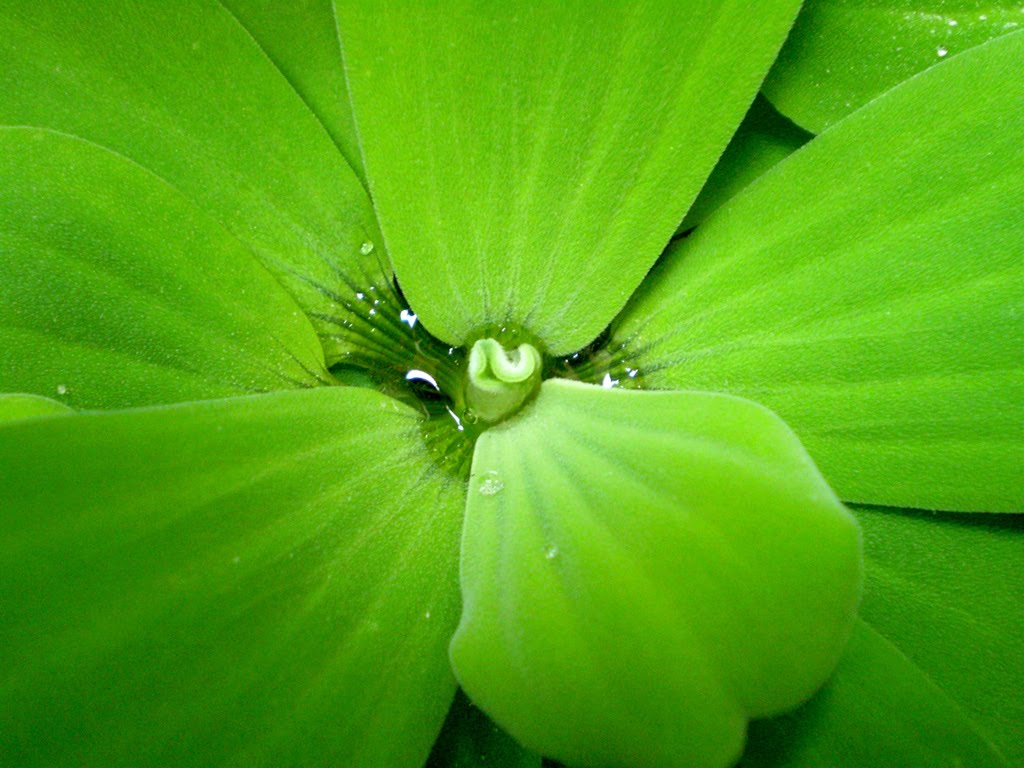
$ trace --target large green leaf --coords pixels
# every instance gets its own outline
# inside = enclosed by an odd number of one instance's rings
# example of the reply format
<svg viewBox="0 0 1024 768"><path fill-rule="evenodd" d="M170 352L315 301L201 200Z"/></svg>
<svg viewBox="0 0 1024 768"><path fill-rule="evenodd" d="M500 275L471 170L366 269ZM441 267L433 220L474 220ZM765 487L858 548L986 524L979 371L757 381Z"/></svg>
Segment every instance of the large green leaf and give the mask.
<svg viewBox="0 0 1024 768"><path fill-rule="evenodd" d="M0 764L7 766L354 766L406 768L424 762L455 690L445 650L459 613L456 566L464 484L437 473L420 437L420 421L407 407L364 389L322 388L143 410L28 420L0 428L0 603L4 607L0 631Z"/></svg>
<svg viewBox="0 0 1024 768"><path fill-rule="evenodd" d="M58 401L37 395L25 394L0 394L0 425L7 421L40 416L45 416L67 414L73 412L68 406Z"/></svg>
<svg viewBox="0 0 1024 768"><path fill-rule="evenodd" d="M32 128L0 128L0 349L0 391L21 391L53 396L78 407L113 407L150 404L313 385L324 380L322 350L310 325L297 306L242 244L173 188L129 160L77 138Z"/></svg>
<svg viewBox="0 0 1024 768"><path fill-rule="evenodd" d="M746 765L811 768L829 765L883 766L894 768L943 768L947 766L1015 766L1024 764L1024 580L1021 569L1024 518L1005 516L937 516L933 514L864 509L856 511L865 536L866 583L862 611L866 622L856 633L832 681L811 703L789 717L753 726Z"/></svg>
<svg viewBox="0 0 1024 768"><path fill-rule="evenodd" d="M477 708L460 689L457 693L444 725L425 768L541 768L542 761L539 755L527 751Z"/></svg>
<svg viewBox="0 0 1024 768"><path fill-rule="evenodd" d="M678 229L679 232L685 232L703 221L715 210L769 169L807 142L812 136L779 114L763 96L758 95Z"/></svg>
<svg viewBox="0 0 1024 768"><path fill-rule="evenodd" d="M487 324L523 326L553 353L568 353L592 340L612 319L667 243L752 100L800 5L793 0L762 3L755 14L742 0L665 0L549 3L458 0L441 11L429 3L377 1L336 4L350 90L375 204L395 267L410 302L430 331L450 343L463 344Z"/></svg>
<svg viewBox="0 0 1024 768"><path fill-rule="evenodd" d="M325 319L345 314L345 303L361 285L380 278L383 249L371 206L364 189L322 125L241 24L215 0L196 0L174 4L127 0L118 3L66 2L59 0L9 0L0 5L0 123L46 127L82 137L125 155L175 186L245 243L313 317L332 362L342 351L335 324Z"/></svg>
<svg viewBox="0 0 1024 768"><path fill-rule="evenodd" d="M452 667L471 699L527 747L574 765L631 766L727 766L740 755L747 719L775 714L801 703L827 678L847 640L860 590L860 542L855 522L830 491L793 434L777 417L754 403L723 395L683 392L631 392L549 379L529 409L481 435L475 448L462 547L463 616L451 646Z"/></svg>
<svg viewBox="0 0 1024 768"><path fill-rule="evenodd" d="M619 320L612 344L650 386L730 392L769 405L793 427L840 496L846 500L924 508L1003 511L1024 510L1024 259L1024 76L1024 34L1012 34L975 48L901 85L806 145L722 208L666 257Z"/></svg>
<svg viewBox="0 0 1024 768"><path fill-rule="evenodd" d="M276 0L220 0L250 32L321 121L354 171L363 179L361 154L349 103L333 7L332 0L291 0L283 3Z"/></svg>
<svg viewBox="0 0 1024 768"><path fill-rule="evenodd" d="M1024 26L1024 5L1006 0L808 0L764 85L765 92L780 110L806 129L818 133L890 88L917 73L967 49Z"/></svg>

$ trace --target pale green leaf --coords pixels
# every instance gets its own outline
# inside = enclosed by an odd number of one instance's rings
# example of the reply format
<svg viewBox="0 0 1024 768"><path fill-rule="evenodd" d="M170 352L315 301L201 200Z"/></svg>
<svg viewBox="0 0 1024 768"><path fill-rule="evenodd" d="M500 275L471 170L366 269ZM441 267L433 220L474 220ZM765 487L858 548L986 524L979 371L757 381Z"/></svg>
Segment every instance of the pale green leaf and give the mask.
<svg viewBox="0 0 1024 768"><path fill-rule="evenodd" d="M131 411L28 420L0 428L0 602L4 609L0 628L0 764L7 766L354 766L407 768L424 762L455 690L445 649L458 617L457 557L464 484L437 473L421 440L419 418L383 395L360 389L320 389Z"/></svg>
<svg viewBox="0 0 1024 768"><path fill-rule="evenodd" d="M1016 766L1024 763L1024 664L1024 574L1021 570L1024 519L1014 516L956 516L859 508L857 515L864 532L866 583L861 611L866 622L854 637L831 682L808 705L789 717L753 726L746 765L813 768L829 765L885 766L889 768L945 768L949 766Z"/></svg>
<svg viewBox="0 0 1024 768"><path fill-rule="evenodd" d="M753 724L742 768L837 768L871 766L895 768L1010 768L1008 764L971 726L957 706L896 648L867 624L859 621L850 643L830 682L809 704L790 716Z"/></svg>
<svg viewBox="0 0 1024 768"><path fill-rule="evenodd" d="M541 768L542 761L539 756L524 749L480 710L459 690L452 705L439 738L435 744L425 768Z"/></svg>
<svg viewBox="0 0 1024 768"><path fill-rule="evenodd" d="M782 112L808 130L818 133L900 82L933 65L995 37L1024 27L1024 4L1005 0L808 0L764 85L765 93Z"/></svg>
<svg viewBox="0 0 1024 768"><path fill-rule="evenodd" d="M677 231L684 232L691 229L705 219L715 210L769 169L806 143L812 136L779 114L763 96L759 95L755 100Z"/></svg>
<svg viewBox="0 0 1024 768"><path fill-rule="evenodd" d="M455 2L441 11L428 3L378 1L336 4L350 92L374 200L402 288L427 329L449 343L472 343L474 334L490 324L522 326L552 353L568 353L592 340L620 309L669 240L749 106L797 11L796 0L763 3L755 14L741 0L682 0L547 3Z"/></svg>
<svg viewBox="0 0 1024 768"><path fill-rule="evenodd" d="M332 0L220 0L253 36L323 124L352 168L365 184L360 150L349 103L333 7Z"/></svg>
<svg viewBox="0 0 1024 768"><path fill-rule="evenodd" d="M59 415L71 413L72 409L63 403L52 399L36 395L15 393L17 394L0 394L0 425L12 421L39 416Z"/></svg>
<svg viewBox="0 0 1024 768"><path fill-rule="evenodd" d="M166 183L129 160L77 138L32 128L0 128L0 349L0 391L21 391L56 397L76 407L103 408L153 404L315 385L326 381L322 351L311 325L295 303L237 239Z"/></svg>
<svg viewBox="0 0 1024 768"><path fill-rule="evenodd" d="M722 208L667 256L617 323L612 344L649 386L729 392L766 404L791 424L839 495L848 501L972 511L1018 511L1024 509L1024 316L1024 98L1024 34L1012 34L974 48L901 85L806 145Z"/></svg>
<svg viewBox="0 0 1024 768"><path fill-rule="evenodd" d="M246 244L313 317L331 363L344 351L331 318L347 314L345 304L357 288L382 279L383 246L366 192L322 125L244 27L216 0L169 4L129 0L117 3L65 2L61 0L9 0L0 5L0 123L43 127L80 136L124 155L176 187ZM362 254L366 242L374 248Z"/></svg>
<svg viewBox="0 0 1024 768"><path fill-rule="evenodd" d="M773 715L802 703L827 677L845 645L860 590L860 539L854 520L833 495L792 433L777 417L756 404L728 396L686 392L659 393L612 390L561 380L548 380L529 409L481 435L475 448L462 548L463 616L451 646L452 667L471 699L528 748L574 765L630 766L727 766L740 756L747 718Z"/></svg>

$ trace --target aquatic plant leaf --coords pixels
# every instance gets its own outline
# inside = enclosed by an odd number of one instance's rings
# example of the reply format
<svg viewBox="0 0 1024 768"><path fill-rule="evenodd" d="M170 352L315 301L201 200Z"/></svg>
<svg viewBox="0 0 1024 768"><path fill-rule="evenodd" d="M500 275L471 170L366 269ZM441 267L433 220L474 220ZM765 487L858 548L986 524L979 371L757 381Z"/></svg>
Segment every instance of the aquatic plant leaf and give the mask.
<svg viewBox="0 0 1024 768"><path fill-rule="evenodd" d="M346 349L331 318L344 318L353 287L391 278L372 207L365 190L318 119L245 28L216 0L169 4L130 0L118 3L66 2L59 0L10 0L0 7L0 124L38 126L76 135L126 156L173 185L249 247L311 317L332 364Z"/></svg>
<svg viewBox="0 0 1024 768"><path fill-rule="evenodd" d="M332 0L290 0L284 3L273 0L220 0L253 36L325 127L353 170L365 184L361 155L349 102Z"/></svg>
<svg viewBox="0 0 1024 768"><path fill-rule="evenodd" d="M779 110L809 131L820 132L889 89L925 69L995 37L1024 27L1024 4L1000 0L808 0L763 87L765 92Z"/></svg>
<svg viewBox="0 0 1024 768"><path fill-rule="evenodd" d="M309 322L292 299L234 236L164 181L129 160L83 140L46 130L27 128L0 128L0 349L0 391L32 393L54 397L77 408L116 408L311 386L327 381L322 350Z"/></svg>
<svg viewBox="0 0 1024 768"><path fill-rule="evenodd" d="M485 326L510 323L527 329L549 352L562 354L584 346L607 326L667 243L751 103L796 14L799 2L781 0L760 4L756 14L741 0L655 0L639 3L619 0L596 7L587 2L552 3L456 2L439 12L427 3L378 1L336 4L350 92L375 205L402 288L426 328L448 343L465 344Z"/></svg>
<svg viewBox="0 0 1024 768"><path fill-rule="evenodd" d="M27 420L0 428L0 492L4 517L0 541L0 719L4 723L0 763L13 766L326 765L406 768L424 762L455 689L445 650L460 611L456 567L464 484L438 473L420 440L420 418L396 401L367 390L335 387L156 408Z"/></svg>
<svg viewBox="0 0 1024 768"><path fill-rule="evenodd" d="M753 181L814 137L780 115L764 96L758 95L677 231L684 232L691 229Z"/></svg>
<svg viewBox="0 0 1024 768"><path fill-rule="evenodd" d="M455 674L472 700L528 748L572 765L635 766L728 766L740 756L748 718L778 714L803 702L825 681L839 657L853 622L861 581L860 538L853 517L836 499L791 431L772 413L753 403L725 395L685 392L660 393L613 390L562 380L548 380L528 410L481 435L475 448L463 536L461 570L463 615L450 649Z"/></svg>
<svg viewBox="0 0 1024 768"><path fill-rule="evenodd" d="M12 393L10 394L0 394L0 425L12 421L39 416L44 416L68 414L73 412L71 408L63 403L52 399L36 395L28 394Z"/></svg>
<svg viewBox="0 0 1024 768"><path fill-rule="evenodd" d="M729 392L767 405L793 427L839 496L847 501L961 511L1024 511L1024 259L1024 121L1020 120L1024 94L1024 34L1017 33L978 46L897 87L803 147L735 198L666 256L619 319L611 342L651 386Z"/></svg>
<svg viewBox="0 0 1024 768"><path fill-rule="evenodd" d="M460 689L457 693L441 733L425 768L542 768L541 757L524 749L471 702Z"/></svg>
<svg viewBox="0 0 1024 768"><path fill-rule="evenodd" d="M946 515L885 509L855 509L864 534L866 582L861 611L864 618L829 684L807 705L787 717L754 724L743 767L810 768L825 765L881 765L905 768L928 766L1016 766L1024 760L1024 705L1019 694L1024 685L1024 632L1024 579L1020 567L1024 516Z"/></svg>

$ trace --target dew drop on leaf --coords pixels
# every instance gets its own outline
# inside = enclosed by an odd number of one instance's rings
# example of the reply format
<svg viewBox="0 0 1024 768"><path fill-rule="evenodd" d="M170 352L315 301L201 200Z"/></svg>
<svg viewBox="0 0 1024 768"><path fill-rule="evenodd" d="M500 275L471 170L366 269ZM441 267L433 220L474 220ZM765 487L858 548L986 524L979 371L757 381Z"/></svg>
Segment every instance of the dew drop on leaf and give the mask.
<svg viewBox="0 0 1024 768"><path fill-rule="evenodd" d="M503 490L504 484L496 471L491 470L485 473L485 477L480 484L478 489L480 494L486 496L495 496Z"/></svg>

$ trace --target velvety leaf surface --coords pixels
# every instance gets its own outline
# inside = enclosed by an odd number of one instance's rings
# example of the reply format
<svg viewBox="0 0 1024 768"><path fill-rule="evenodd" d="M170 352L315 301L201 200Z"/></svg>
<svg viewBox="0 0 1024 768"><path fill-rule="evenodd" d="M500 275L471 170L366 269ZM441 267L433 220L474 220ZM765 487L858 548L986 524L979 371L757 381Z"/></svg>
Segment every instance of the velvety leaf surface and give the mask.
<svg viewBox="0 0 1024 768"><path fill-rule="evenodd" d="M284 3L273 0L221 0L222 4L245 26L323 124L354 171L364 181L361 155L350 108L332 0L290 0Z"/></svg>
<svg viewBox="0 0 1024 768"><path fill-rule="evenodd" d="M859 621L852 639L830 682L812 701L791 716L752 724L748 748L741 765L745 768L821 768L825 766L885 766L889 768L1008 768L1008 764L971 726L958 707L896 648L867 624Z"/></svg>
<svg viewBox="0 0 1024 768"><path fill-rule="evenodd" d="M550 379L527 411L481 435L475 449L462 547L463 616L451 647L452 667L470 698L528 748L574 765L631 766L728 766L740 756L747 718L776 714L803 702L826 679L845 644L860 591L860 540L854 520L833 495L792 433L769 411L749 401L715 394L630 392Z"/></svg>
<svg viewBox="0 0 1024 768"><path fill-rule="evenodd" d="M965 52L891 91L799 150L731 201L667 255L618 322L612 343L652 387L731 392L768 405L793 427L840 496L849 501L971 511L1024 510L1024 259L1024 81L1019 64L1024 58L1024 34L1012 34Z"/></svg>
<svg viewBox="0 0 1024 768"><path fill-rule="evenodd" d="M336 4L349 85L376 208L404 291L427 329L449 343L464 343L485 325L510 323L524 327L553 353L568 353L592 340L619 310L669 240L751 102L794 17L799 3L789 0L763 3L754 14L744 1L685 0L545 3L455 2L440 12L428 3L376 1Z"/></svg>
<svg viewBox="0 0 1024 768"><path fill-rule="evenodd" d="M65 2L58 0L9 0L0 7L0 123L46 127L83 137L125 155L175 186L245 243L314 318L332 362L343 351L334 337L338 326L318 316L344 315L351 284L381 279L383 248L366 192L320 122L243 26L216 0L199 0L172 4L128 0L119 3ZM363 255L364 242L375 247Z"/></svg>
<svg viewBox="0 0 1024 768"><path fill-rule="evenodd" d="M709 216L712 212L769 169L807 142L812 136L779 114L763 95L758 95L677 231L684 232L691 229Z"/></svg>
<svg viewBox="0 0 1024 768"><path fill-rule="evenodd" d="M73 412L68 406L58 401L37 395L25 394L0 394L0 424L10 421L39 416L67 414Z"/></svg>
<svg viewBox="0 0 1024 768"><path fill-rule="evenodd" d="M1024 760L1024 706L1020 693L1024 685L1024 578L1020 569L1024 520L1016 516L974 516L970 518L863 508L856 511L865 536L866 592L861 608L866 623L857 630L830 684L806 706L789 717L754 725L744 765L815 768L826 765L881 765L902 768L938 768L948 766L1019 766Z"/></svg>
<svg viewBox="0 0 1024 768"><path fill-rule="evenodd" d="M541 757L524 749L471 702L460 689L457 693L441 733L425 768L541 768L542 762Z"/></svg>
<svg viewBox="0 0 1024 768"><path fill-rule="evenodd" d="M782 112L808 130L818 133L890 88L921 71L980 43L1024 26L1024 4L1002 0L808 0L764 85L765 93Z"/></svg>
<svg viewBox="0 0 1024 768"><path fill-rule="evenodd" d="M320 389L133 411L28 420L0 428L0 506L5 517L0 536L0 723L0 764L14 766L293 766L326 765L406 768L424 762L455 690L445 650L458 617L457 554L464 485L438 474L420 439L419 420L410 410L377 393L359 389Z"/></svg>
<svg viewBox="0 0 1024 768"><path fill-rule="evenodd" d="M0 390L49 395L77 407L105 408L153 404L314 385L325 380L322 351L312 327L291 298L237 239L167 183L125 158L83 140L45 130L26 128L0 128L0 349Z"/></svg>

